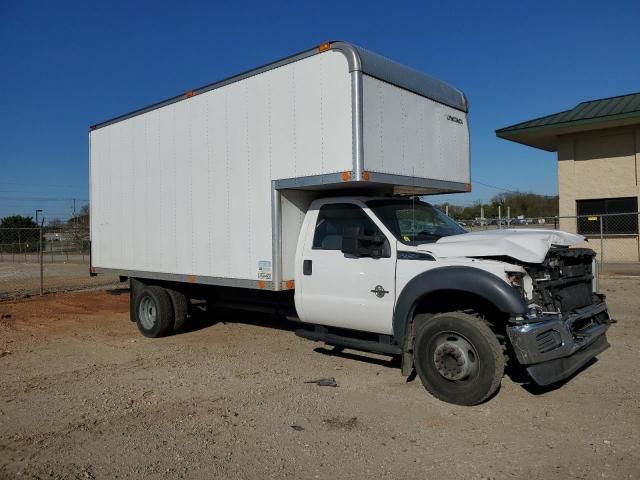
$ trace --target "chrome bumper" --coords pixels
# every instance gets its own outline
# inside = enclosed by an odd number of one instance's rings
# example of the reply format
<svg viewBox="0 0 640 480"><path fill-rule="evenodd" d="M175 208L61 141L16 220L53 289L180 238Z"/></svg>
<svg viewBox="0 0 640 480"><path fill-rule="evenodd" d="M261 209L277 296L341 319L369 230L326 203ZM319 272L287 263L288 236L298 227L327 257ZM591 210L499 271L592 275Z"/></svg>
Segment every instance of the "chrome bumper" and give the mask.
<svg viewBox="0 0 640 480"><path fill-rule="evenodd" d="M563 318L547 315L533 319L526 319L520 323L508 327L507 332L518 361L525 366L535 381L541 385L546 385L567 377L609 346L604 335L612 322L605 301L579 309L574 313ZM595 318L597 320L587 328L577 330L573 328L576 322Z"/></svg>

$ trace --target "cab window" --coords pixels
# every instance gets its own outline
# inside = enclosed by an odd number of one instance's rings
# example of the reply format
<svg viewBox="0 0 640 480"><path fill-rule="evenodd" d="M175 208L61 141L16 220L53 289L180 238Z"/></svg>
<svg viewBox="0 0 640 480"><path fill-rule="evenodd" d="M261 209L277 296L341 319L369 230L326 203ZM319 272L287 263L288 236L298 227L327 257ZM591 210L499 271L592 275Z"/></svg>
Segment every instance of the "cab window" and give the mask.
<svg viewBox="0 0 640 480"><path fill-rule="evenodd" d="M341 250L343 235L383 235L380 230L366 213L357 205L345 203L346 204L327 204L322 206L318 214L313 241L313 249L328 250Z"/></svg>

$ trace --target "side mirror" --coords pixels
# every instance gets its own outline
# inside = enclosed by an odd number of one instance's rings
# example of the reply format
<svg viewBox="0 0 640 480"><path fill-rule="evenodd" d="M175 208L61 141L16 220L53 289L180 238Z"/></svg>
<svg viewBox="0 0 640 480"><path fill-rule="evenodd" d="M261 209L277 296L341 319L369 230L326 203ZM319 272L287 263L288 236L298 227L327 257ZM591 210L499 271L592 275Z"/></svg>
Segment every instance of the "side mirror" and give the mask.
<svg viewBox="0 0 640 480"><path fill-rule="evenodd" d="M359 257L370 257L374 258L389 257L390 255L388 243L383 235L376 234L374 235L363 235L359 234L355 235L347 235L349 234L343 236L341 249L342 253Z"/></svg>

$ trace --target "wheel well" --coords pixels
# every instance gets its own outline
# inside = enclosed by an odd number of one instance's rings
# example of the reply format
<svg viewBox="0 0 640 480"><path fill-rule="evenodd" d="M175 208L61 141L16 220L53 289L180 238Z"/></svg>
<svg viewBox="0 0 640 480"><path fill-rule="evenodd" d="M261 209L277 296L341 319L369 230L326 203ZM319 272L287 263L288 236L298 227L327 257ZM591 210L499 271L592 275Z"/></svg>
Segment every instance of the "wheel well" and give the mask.
<svg viewBox="0 0 640 480"><path fill-rule="evenodd" d="M500 311L493 303L481 296L470 292L457 290L437 290L429 293L419 299L414 307L413 317L419 314L433 314L456 311L474 314L483 318L491 327L497 331L503 330L506 321L510 314Z"/></svg>

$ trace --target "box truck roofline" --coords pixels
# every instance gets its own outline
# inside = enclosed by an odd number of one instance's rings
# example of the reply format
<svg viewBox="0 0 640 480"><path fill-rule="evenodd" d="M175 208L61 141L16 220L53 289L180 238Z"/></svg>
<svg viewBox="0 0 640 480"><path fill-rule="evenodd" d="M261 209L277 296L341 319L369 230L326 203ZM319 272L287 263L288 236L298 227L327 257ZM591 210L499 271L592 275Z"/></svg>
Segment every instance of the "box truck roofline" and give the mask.
<svg viewBox="0 0 640 480"><path fill-rule="evenodd" d="M280 67L329 50L334 50L342 52L348 61L350 72L360 72L466 113L468 109L467 99L462 91L440 80L365 49L343 41L331 41L321 45L227 78L187 92L99 123L91 126L90 130L101 128L194 96Z"/></svg>
<svg viewBox="0 0 640 480"><path fill-rule="evenodd" d="M273 290L289 289L293 256L283 261L283 249L290 251L295 232L283 231L283 225L292 225L290 201L283 206L282 192L296 190L303 194L325 195L334 190L344 194L351 190L408 195L463 192L470 190L469 147L466 98L461 91L439 80L364 49L344 42L330 42L93 126L89 133L91 198L92 220L91 237L102 240L92 245L92 273L116 272L123 276L203 284L235 286ZM183 142L180 136L167 136L167 128L175 128L177 109L196 104L215 115L210 103L213 95L224 95L241 82L264 81L306 62L314 68L323 68L341 82L330 85L332 96L321 110L319 119L307 114L285 116L289 129L297 122L333 122L318 130L306 128L307 137L280 137L275 145L306 145L306 155L299 157L290 171L278 164L279 174L270 166L270 198L232 206L250 209L268 205L252 218L270 218L269 227L252 228L250 240L254 252L261 252L259 260L271 260L271 278L255 279L245 261L240 269L233 265L225 270L216 263L204 273L182 261L186 254L181 254L179 267L168 267L152 255L148 261L121 260L132 249L112 247L132 241L111 243L105 238L129 238L127 231L134 227L132 214L114 216L112 212L141 196L142 187L128 189L128 183L118 182L121 196L110 202L110 189L100 183L109 182L126 155L129 174L149 166L142 160L151 154L156 169L172 165L182 152L203 168L212 152L201 150L192 159L191 140ZM218 134L235 145L237 159L241 152L254 152L245 159L254 178L260 166L251 163L263 160L260 137L226 139L221 129ZM157 154L145 150L148 142L135 155L130 149L136 130L151 117L150 126L164 145ZM188 227L200 233L188 236L199 240L209 238L209 224L185 226L183 218L173 216L171 222L159 223L158 237L176 242L175 229ZM184 206L185 191L178 190L189 179L168 182L172 210ZM242 102L229 109L230 121L225 110L224 121L246 122L249 115L236 113L244 108ZM415 126L399 143L396 127L409 117ZM322 147L316 158L308 154L317 137ZM428 136L431 123L442 123L433 136ZM258 131L271 142L271 126ZM224 170L235 164L227 162L215 163ZM264 244L271 244L270 258L265 255ZM102 165L102 173L95 175L95 165ZM108 211L111 219L98 222ZM245 177L228 176L235 183ZM231 155L227 152L216 152L220 158ZM123 151L110 149L110 141ZM239 188L230 186L228 178L223 188ZM201 106L206 97L209 106ZM425 135L418 134L419 129L425 129ZM279 127L278 133L289 131Z"/></svg>

